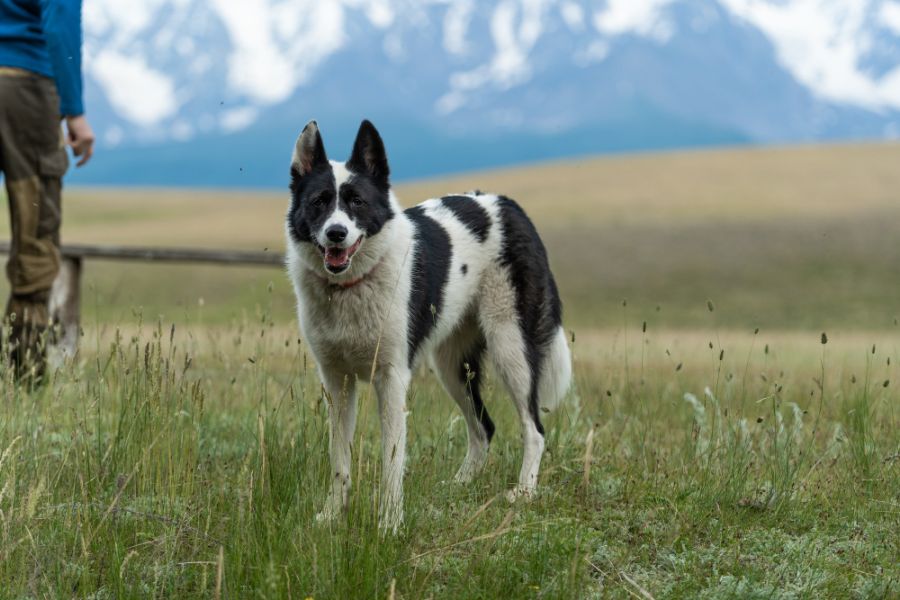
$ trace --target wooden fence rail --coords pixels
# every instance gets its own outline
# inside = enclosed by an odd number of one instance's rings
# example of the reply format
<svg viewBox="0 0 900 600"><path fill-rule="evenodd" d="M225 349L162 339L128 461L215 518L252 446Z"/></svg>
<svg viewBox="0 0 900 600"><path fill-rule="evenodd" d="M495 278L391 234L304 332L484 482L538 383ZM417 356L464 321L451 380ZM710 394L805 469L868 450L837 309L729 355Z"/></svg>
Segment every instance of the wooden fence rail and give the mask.
<svg viewBox="0 0 900 600"><path fill-rule="evenodd" d="M241 251L210 249L138 247L130 246L106 246L75 244L65 244L61 249L62 258L60 271L52 287L49 309L52 321L60 328L52 353L51 360L60 361L75 354L79 337L80 315L80 283L82 271L82 264L85 259L181 263L202 263L229 266L256 266L281 267L284 263L284 256L280 253L264 251ZM0 254L9 254L9 242L0 241Z"/></svg>

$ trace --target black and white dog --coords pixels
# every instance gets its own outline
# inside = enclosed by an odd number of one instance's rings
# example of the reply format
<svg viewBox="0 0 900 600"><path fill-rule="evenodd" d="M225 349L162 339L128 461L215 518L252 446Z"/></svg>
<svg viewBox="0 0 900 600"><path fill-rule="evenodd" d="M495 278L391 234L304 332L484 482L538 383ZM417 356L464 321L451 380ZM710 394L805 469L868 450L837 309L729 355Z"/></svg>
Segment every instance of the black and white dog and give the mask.
<svg viewBox="0 0 900 600"><path fill-rule="evenodd" d="M312 120L297 139L291 166L291 203L286 222L288 271L297 296L300 327L316 360L329 405L332 489L319 518L333 518L347 503L351 477L351 445L357 414L356 388L359 381L371 381L376 391L381 421L383 462L380 522L383 528L396 529L403 517L402 479L406 455L406 396L412 374L421 361L427 358L446 390L461 408L468 427L468 451L455 480L469 482L484 465L494 426L479 395L484 362L490 361L507 387L518 412L524 437L524 456L517 486L509 494L510 501L534 492L545 441L541 412L556 407L571 383L571 358L561 321L561 304L543 244L533 225L518 204L506 197L476 192L428 200L410 209L402 209L390 187L388 162L381 137L371 123L363 120L347 163L328 161L317 124Z"/></svg>

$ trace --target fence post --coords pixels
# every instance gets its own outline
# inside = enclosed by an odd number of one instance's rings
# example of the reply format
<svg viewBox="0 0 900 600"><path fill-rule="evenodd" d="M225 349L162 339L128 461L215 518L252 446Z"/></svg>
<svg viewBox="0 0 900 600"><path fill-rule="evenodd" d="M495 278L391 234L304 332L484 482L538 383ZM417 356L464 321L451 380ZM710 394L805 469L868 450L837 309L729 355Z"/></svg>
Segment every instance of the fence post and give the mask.
<svg viewBox="0 0 900 600"><path fill-rule="evenodd" d="M52 365L59 366L67 359L73 358L76 352L80 333L80 282L82 266L81 257L64 255L61 261L60 270L52 286L49 307L51 322L57 329L57 334L55 342L48 350L48 359Z"/></svg>

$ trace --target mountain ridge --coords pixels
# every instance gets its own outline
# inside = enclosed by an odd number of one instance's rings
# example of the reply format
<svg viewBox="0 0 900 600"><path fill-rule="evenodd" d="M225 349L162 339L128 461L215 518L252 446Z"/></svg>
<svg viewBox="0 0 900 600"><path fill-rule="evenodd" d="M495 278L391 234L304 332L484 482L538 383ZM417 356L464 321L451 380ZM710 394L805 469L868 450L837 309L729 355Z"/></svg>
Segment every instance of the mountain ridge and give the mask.
<svg viewBox="0 0 900 600"><path fill-rule="evenodd" d="M98 0L85 6L86 85L88 110L98 130L102 160L72 178L75 182L271 186L282 185L281 165L299 128L313 117L331 129L337 148L345 147L361 117L372 118L393 141L395 173L406 178L548 158L617 151L725 144L892 138L900 131L900 4L894 1L768 0L609 0L604 4L566 0L433 0L246 1L150 0L131 6L118 0ZM819 16L807 29L791 30L789 25L812 14ZM791 54L794 47L807 47L811 67ZM853 60L828 55L832 46ZM834 73L820 65L834 63Z"/></svg>

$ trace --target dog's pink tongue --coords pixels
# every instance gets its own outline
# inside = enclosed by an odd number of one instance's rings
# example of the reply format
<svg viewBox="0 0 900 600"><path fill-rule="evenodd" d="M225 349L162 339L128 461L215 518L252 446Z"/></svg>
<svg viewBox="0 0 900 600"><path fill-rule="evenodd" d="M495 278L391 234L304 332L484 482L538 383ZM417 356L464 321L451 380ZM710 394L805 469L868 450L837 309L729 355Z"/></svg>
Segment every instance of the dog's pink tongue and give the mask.
<svg viewBox="0 0 900 600"><path fill-rule="evenodd" d="M338 267L342 266L347 262L349 251L347 248L328 248L325 255L325 260L328 265L334 267Z"/></svg>

